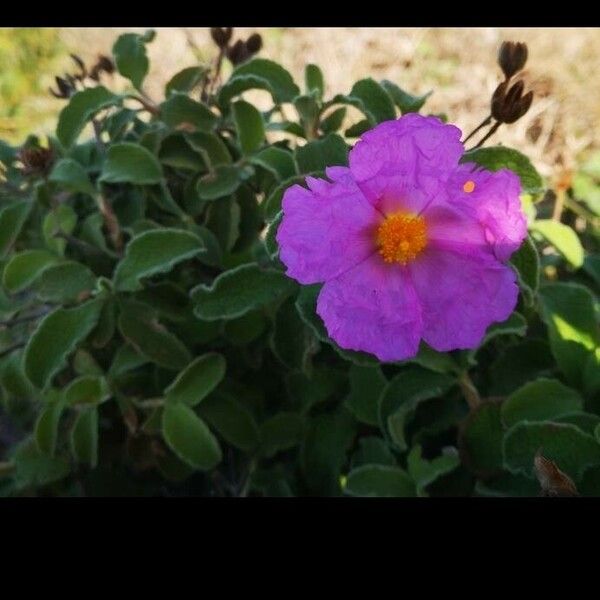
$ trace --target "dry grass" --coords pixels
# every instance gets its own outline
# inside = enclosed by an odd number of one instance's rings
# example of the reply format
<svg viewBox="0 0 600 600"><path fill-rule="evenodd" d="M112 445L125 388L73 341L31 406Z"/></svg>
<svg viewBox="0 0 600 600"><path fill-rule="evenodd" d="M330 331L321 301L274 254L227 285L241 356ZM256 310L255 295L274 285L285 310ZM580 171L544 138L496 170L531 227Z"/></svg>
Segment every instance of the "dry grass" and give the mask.
<svg viewBox="0 0 600 600"><path fill-rule="evenodd" d="M301 82L305 63L314 62L320 65L325 75L328 94L348 91L357 79L371 76L377 79L389 78L411 92L418 93L435 90L425 108L434 113L443 112L465 131L469 131L488 114L489 98L501 77L495 59L498 46L504 40L526 41L529 46L529 60L524 78L536 95L530 112L518 123L500 128L490 142L515 146L529 155L542 173L552 178L559 176L565 168L570 169L581 152L588 148L600 148L600 132L594 127L600 120L600 37L597 29L410 28L287 28L258 30L238 29L237 35L245 37L252 31L261 32L264 40L263 56L279 61ZM161 98L163 85L174 72L196 61L189 43L190 39L206 61L215 54L207 30L159 28L157 37L149 48L152 70L148 78L147 92L157 99ZM108 52L115 36L124 30L110 29L62 29L61 36L66 45L92 60L97 52Z"/></svg>

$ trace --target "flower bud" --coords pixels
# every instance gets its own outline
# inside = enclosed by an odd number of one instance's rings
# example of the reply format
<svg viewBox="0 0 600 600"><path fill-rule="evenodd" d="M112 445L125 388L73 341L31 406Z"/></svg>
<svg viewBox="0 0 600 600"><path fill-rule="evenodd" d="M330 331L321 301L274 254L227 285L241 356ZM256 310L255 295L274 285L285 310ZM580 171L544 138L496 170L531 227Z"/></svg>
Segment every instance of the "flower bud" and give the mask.
<svg viewBox="0 0 600 600"><path fill-rule="evenodd" d="M231 39L233 31L233 28L229 27L225 28L214 27L210 29L210 33L213 40L218 47L222 49L226 47Z"/></svg>
<svg viewBox="0 0 600 600"><path fill-rule="evenodd" d="M28 175L45 175L49 173L54 162L54 153L52 149L35 146L29 146L21 149L18 154L18 158L23 164L23 174Z"/></svg>
<svg viewBox="0 0 600 600"><path fill-rule="evenodd" d="M527 60L528 54L528 49L526 43L503 42L500 47L498 54L498 62L505 76L506 80L508 80L519 71L522 70Z"/></svg>
<svg viewBox="0 0 600 600"><path fill-rule="evenodd" d="M246 41L246 47L250 55L253 55L260 51L262 47L262 39L259 33L253 33Z"/></svg>

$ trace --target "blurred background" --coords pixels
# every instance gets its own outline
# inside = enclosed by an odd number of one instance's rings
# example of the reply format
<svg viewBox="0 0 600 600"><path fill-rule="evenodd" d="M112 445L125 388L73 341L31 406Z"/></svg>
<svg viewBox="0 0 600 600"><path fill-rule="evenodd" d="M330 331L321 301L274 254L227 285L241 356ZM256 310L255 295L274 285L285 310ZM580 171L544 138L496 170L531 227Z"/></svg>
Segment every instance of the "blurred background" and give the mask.
<svg viewBox="0 0 600 600"><path fill-rule="evenodd" d="M495 61L497 49L503 40L525 41L529 47L529 59L524 77L528 88L535 90L534 104L526 116L513 125L500 128L490 142L514 146L530 156L542 174L555 181L600 146L600 130L595 126L600 120L600 37L598 29L412 28L242 28L237 32L243 36L255 31L263 36L262 56L280 61L298 80L302 82L304 65L309 62L318 63L324 72L328 94L349 92L353 82L361 78L390 79L411 93L420 94L434 90L425 108L431 113L445 112L449 120L468 132L489 113L489 97L502 77ZM52 97L48 91L56 75L74 68L68 53L75 53L91 64L100 53L109 55L116 36L125 31L145 31L141 29L22 28L0 30L0 137L14 143L21 143L28 133L50 133L64 101ZM145 90L156 102L162 100L164 85L173 73L185 67L214 59L215 50L206 29L158 28L156 38L149 46L151 68ZM115 75L114 89L124 85Z"/></svg>

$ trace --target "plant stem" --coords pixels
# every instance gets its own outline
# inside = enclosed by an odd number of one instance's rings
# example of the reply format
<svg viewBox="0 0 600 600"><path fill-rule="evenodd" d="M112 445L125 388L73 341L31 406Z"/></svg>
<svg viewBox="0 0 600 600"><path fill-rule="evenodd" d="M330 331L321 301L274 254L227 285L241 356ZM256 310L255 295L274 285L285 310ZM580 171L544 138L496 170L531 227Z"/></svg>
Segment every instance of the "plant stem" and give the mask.
<svg viewBox="0 0 600 600"><path fill-rule="evenodd" d="M481 398L477 389L476 388L467 371L465 371L459 376L458 382L464 397L468 404L471 411L475 410L481 403Z"/></svg>
<svg viewBox="0 0 600 600"><path fill-rule="evenodd" d="M556 191L556 198L553 209L552 220L560 222L563 210L565 199L566 194L565 190L561 188Z"/></svg>
<svg viewBox="0 0 600 600"><path fill-rule="evenodd" d="M464 144L476 133L483 127L487 125L491 122L492 118L491 114L485 118L476 128L472 130L470 134L464 139L462 143Z"/></svg>
<svg viewBox="0 0 600 600"><path fill-rule="evenodd" d="M495 133L501 124L500 122L496 122L484 136L471 150L477 149L483 145L485 141Z"/></svg>

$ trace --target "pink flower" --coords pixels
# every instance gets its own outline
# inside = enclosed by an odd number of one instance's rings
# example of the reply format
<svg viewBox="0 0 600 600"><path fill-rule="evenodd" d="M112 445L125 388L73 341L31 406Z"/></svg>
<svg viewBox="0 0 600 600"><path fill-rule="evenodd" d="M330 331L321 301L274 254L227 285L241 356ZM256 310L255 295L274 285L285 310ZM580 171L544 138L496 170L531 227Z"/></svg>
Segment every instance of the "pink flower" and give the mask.
<svg viewBox="0 0 600 600"><path fill-rule="evenodd" d="M504 263L526 237L526 222L520 203L520 182L516 175L505 169L493 173L458 163L464 150L459 129L436 118L410 114L393 121L384 122L362 136L350 153L349 167L329 167L326 172L330 181L307 177L308 190L296 184L286 190L283 200L283 218L277 234L281 257L289 276L304 284L324 282L316 306L331 338L342 348L372 353L383 361L403 360L416 356L421 339L438 351L478 347L490 323L506 320L516 306L518 291L513 270Z"/></svg>

